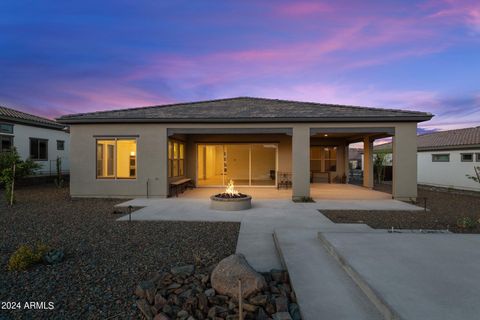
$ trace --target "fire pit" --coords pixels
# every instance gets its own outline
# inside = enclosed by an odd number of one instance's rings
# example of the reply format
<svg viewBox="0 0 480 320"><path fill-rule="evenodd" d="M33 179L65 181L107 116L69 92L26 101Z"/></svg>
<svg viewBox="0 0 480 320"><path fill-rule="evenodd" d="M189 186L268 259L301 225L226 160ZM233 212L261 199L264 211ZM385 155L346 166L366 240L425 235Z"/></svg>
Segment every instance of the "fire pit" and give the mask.
<svg viewBox="0 0 480 320"><path fill-rule="evenodd" d="M211 196L211 204L210 208L215 210L228 211L233 211L246 210L251 208L251 196L240 193L234 189L234 184L232 180L230 180L225 191L225 192Z"/></svg>

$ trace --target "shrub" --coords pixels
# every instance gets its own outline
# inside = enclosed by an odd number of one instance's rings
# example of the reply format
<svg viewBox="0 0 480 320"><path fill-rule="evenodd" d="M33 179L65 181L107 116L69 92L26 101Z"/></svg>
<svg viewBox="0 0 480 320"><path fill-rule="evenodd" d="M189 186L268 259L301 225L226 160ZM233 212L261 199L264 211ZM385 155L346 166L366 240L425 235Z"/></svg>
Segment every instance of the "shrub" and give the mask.
<svg viewBox="0 0 480 320"><path fill-rule="evenodd" d="M42 261L43 255L49 251L48 245L41 244L37 244L34 248L27 245L23 245L19 246L17 250L12 254L8 262L8 270L13 271L19 271L28 269L29 267Z"/></svg>
<svg viewBox="0 0 480 320"><path fill-rule="evenodd" d="M469 217L462 217L457 220L457 225L459 228L466 229L472 229L476 227L477 222L473 219Z"/></svg>

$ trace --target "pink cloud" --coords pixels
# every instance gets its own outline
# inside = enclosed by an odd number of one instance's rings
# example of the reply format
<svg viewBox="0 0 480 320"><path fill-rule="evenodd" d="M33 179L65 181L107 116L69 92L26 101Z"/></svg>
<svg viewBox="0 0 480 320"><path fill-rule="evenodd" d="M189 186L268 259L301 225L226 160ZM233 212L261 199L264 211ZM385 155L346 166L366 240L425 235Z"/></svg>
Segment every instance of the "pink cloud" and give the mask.
<svg viewBox="0 0 480 320"><path fill-rule="evenodd" d="M475 33L480 33L480 2L476 0L444 0L442 1L430 2L428 7L433 8L434 12L427 17L429 18L438 20L441 22L449 24L462 23L471 29Z"/></svg>
<svg viewBox="0 0 480 320"><path fill-rule="evenodd" d="M435 36L430 30L420 28L407 19L385 19L381 23L377 22L373 23L366 19L352 19L346 26L336 29L327 36L319 34L317 39L274 44L269 47L251 48L193 56L178 56L159 54L145 57L145 67L137 69L126 77L127 80L133 80L161 76L174 81L182 81L201 85L212 84L246 78L268 76L279 74L284 75L307 69L320 64L327 65L340 65L342 69L363 67L397 60L412 56L418 56L442 50L443 46L429 47L421 41ZM368 55L368 58L357 57L353 60L351 54L366 53L372 50L383 49L391 45L399 46L403 44L402 49L387 50ZM421 45L412 48L412 43ZM388 28L383 27L384 23Z"/></svg>
<svg viewBox="0 0 480 320"><path fill-rule="evenodd" d="M331 11L332 7L328 4L323 2L318 2L294 1L294 2L277 5L275 8L275 12L283 16L291 16L295 17L327 12Z"/></svg>

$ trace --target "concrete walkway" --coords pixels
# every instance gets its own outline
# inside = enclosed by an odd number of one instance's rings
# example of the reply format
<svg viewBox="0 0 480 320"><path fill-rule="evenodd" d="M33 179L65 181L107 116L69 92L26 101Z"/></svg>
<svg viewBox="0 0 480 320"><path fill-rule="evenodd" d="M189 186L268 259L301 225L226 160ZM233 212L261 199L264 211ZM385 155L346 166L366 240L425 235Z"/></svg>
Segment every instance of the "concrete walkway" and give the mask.
<svg viewBox="0 0 480 320"><path fill-rule="evenodd" d="M320 213L317 209L349 209L384 210L394 208L398 210L421 210L421 208L402 202L394 200L378 200L322 201L315 203L294 203L290 200L253 200L253 208L245 211L229 212L210 210L209 205L209 200L183 198L151 199L139 198L119 204L118 207L145 207L132 213L132 220L141 220L210 221L241 222L236 251L244 254L252 266L259 271L267 271L273 268L280 268L281 266L273 241L274 230L278 228L313 228L333 224L330 220ZM129 219L128 215L117 220L124 221Z"/></svg>
<svg viewBox="0 0 480 320"><path fill-rule="evenodd" d="M317 237L318 232L374 232L371 228L363 224L333 224L324 227L312 229L275 229L275 236L276 243L279 250L284 267L288 270L291 283L294 288L303 319L348 319L369 320L382 319L381 315L374 305L347 274L342 269L337 262L321 245Z"/></svg>
<svg viewBox="0 0 480 320"><path fill-rule="evenodd" d="M318 211L323 208L335 209L344 208L373 210L378 209L419 210L423 209L408 204L392 200L380 200L320 201L316 203L294 203L288 200L256 200L251 210L236 212L222 212L210 210L208 200L181 198L177 199L136 199L117 205L123 207L130 205L144 207L132 214L132 220L222 221L241 222L236 251L244 254L252 266L259 271L267 271L273 268L288 268L292 285L304 320L321 319L475 319L480 312L477 301L480 269L480 237L476 235L401 233L389 233L385 230L374 230L364 224L335 224ZM117 220L128 220L128 215Z"/></svg>
<svg viewBox="0 0 480 320"><path fill-rule="evenodd" d="M348 271L354 281L364 290L372 292L380 305L388 309L395 319L435 319L440 320L479 319L480 309L478 288L480 287L480 235L447 234L389 233L385 232L367 233L327 233L321 232L320 237L322 242L338 259L343 268Z"/></svg>

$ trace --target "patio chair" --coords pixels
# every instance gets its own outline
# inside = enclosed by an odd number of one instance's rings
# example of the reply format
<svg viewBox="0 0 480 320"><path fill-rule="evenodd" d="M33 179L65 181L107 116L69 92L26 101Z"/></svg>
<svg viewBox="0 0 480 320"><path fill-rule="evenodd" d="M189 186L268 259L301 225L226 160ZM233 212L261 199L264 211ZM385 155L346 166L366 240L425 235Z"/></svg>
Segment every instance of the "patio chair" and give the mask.
<svg viewBox="0 0 480 320"><path fill-rule="evenodd" d="M278 182L277 183L277 189L283 188L288 189L292 188L292 174L289 172L278 172L277 175Z"/></svg>

